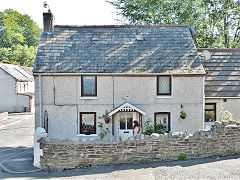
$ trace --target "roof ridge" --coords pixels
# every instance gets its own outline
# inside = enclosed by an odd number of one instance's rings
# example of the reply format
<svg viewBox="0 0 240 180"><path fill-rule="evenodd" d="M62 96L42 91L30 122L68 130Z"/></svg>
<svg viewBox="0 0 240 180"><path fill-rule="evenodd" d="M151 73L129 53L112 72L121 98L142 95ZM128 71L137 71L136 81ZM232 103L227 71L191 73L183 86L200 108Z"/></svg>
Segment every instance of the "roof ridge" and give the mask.
<svg viewBox="0 0 240 180"><path fill-rule="evenodd" d="M53 27L58 28L130 28L151 27L189 27L189 25L183 24L169 24L167 25L56 25Z"/></svg>
<svg viewBox="0 0 240 180"><path fill-rule="evenodd" d="M198 48L196 49L200 52L205 50L212 51L230 51L231 52L240 51L240 48Z"/></svg>

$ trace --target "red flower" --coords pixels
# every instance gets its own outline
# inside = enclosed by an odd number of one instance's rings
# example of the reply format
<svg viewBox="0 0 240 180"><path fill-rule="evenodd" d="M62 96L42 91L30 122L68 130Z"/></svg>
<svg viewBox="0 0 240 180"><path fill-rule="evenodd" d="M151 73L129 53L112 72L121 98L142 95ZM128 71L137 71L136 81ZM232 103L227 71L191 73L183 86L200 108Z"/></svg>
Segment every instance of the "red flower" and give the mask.
<svg viewBox="0 0 240 180"><path fill-rule="evenodd" d="M93 130L93 128L90 128L90 130Z"/></svg>
<svg viewBox="0 0 240 180"><path fill-rule="evenodd" d="M84 129L87 130L87 128Z"/></svg>

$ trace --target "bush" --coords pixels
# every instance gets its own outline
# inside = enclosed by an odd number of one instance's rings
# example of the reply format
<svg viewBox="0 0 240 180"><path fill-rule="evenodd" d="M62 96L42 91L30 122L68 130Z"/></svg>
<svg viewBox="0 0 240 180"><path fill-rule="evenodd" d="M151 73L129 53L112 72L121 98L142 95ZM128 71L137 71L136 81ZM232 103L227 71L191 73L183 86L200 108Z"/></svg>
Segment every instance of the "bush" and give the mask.
<svg viewBox="0 0 240 180"><path fill-rule="evenodd" d="M183 161L187 160L187 156L184 154L179 154L177 157L177 158L179 161Z"/></svg>
<svg viewBox="0 0 240 180"><path fill-rule="evenodd" d="M160 130L156 130L156 133L160 134L164 134L166 132L162 129L158 129Z"/></svg>
<svg viewBox="0 0 240 180"><path fill-rule="evenodd" d="M156 125L152 126L154 125L151 125L151 121L149 118L144 124L146 131L142 133L145 135L151 135L153 133L163 134L166 132L162 129L158 129L157 131Z"/></svg>
<svg viewBox="0 0 240 180"><path fill-rule="evenodd" d="M154 131L154 127L155 126L151 125L151 121L149 118L144 124L146 131L142 133L145 135L150 135L156 131Z"/></svg>

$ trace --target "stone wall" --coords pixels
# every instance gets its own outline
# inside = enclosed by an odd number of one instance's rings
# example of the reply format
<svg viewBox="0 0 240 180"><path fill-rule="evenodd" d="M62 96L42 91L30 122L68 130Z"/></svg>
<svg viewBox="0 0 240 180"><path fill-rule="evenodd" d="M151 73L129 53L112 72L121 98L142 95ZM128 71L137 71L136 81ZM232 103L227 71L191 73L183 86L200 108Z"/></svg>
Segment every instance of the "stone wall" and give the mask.
<svg viewBox="0 0 240 180"><path fill-rule="evenodd" d="M0 122L8 119L8 112L0 112Z"/></svg>
<svg viewBox="0 0 240 180"><path fill-rule="evenodd" d="M231 155L240 153L240 125L235 121L231 121L229 122L216 122L209 131L203 130L198 131L191 135L186 132L184 133L172 133L161 135L146 136L136 140L132 139L134 138L110 141L96 141L92 140L86 141L64 139L62 140L54 140L50 138L44 138L40 140L40 148L44 151L40 161L41 167L46 170L58 170L71 169L79 167L83 167L107 165L127 164L160 161L172 161L177 160L177 156L180 154L185 154L188 159L195 158L202 158L220 156Z"/></svg>

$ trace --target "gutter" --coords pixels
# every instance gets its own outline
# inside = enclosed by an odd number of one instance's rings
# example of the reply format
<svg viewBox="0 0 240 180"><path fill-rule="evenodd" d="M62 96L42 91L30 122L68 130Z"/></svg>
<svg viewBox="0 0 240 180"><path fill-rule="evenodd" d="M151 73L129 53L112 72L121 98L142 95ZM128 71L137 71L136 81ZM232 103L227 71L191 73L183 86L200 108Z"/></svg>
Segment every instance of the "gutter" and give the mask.
<svg viewBox="0 0 240 180"><path fill-rule="evenodd" d="M42 127L42 86L41 79L41 75L39 75L39 99L40 113L40 123L39 127Z"/></svg>
<svg viewBox="0 0 240 180"><path fill-rule="evenodd" d="M240 97L205 97L205 99L240 99Z"/></svg>
<svg viewBox="0 0 240 180"><path fill-rule="evenodd" d="M108 75L115 76L113 75L118 76L149 76L164 75L181 76L190 75L188 76L195 75L206 75L206 73L178 73L174 74L170 72L168 73L147 73L149 74L143 73L132 74L128 73L33 73L33 75L37 75L39 76L44 75L48 76L46 75L51 75L55 76L60 75L66 76L85 75L100 75L98 76L102 75L104 76Z"/></svg>

